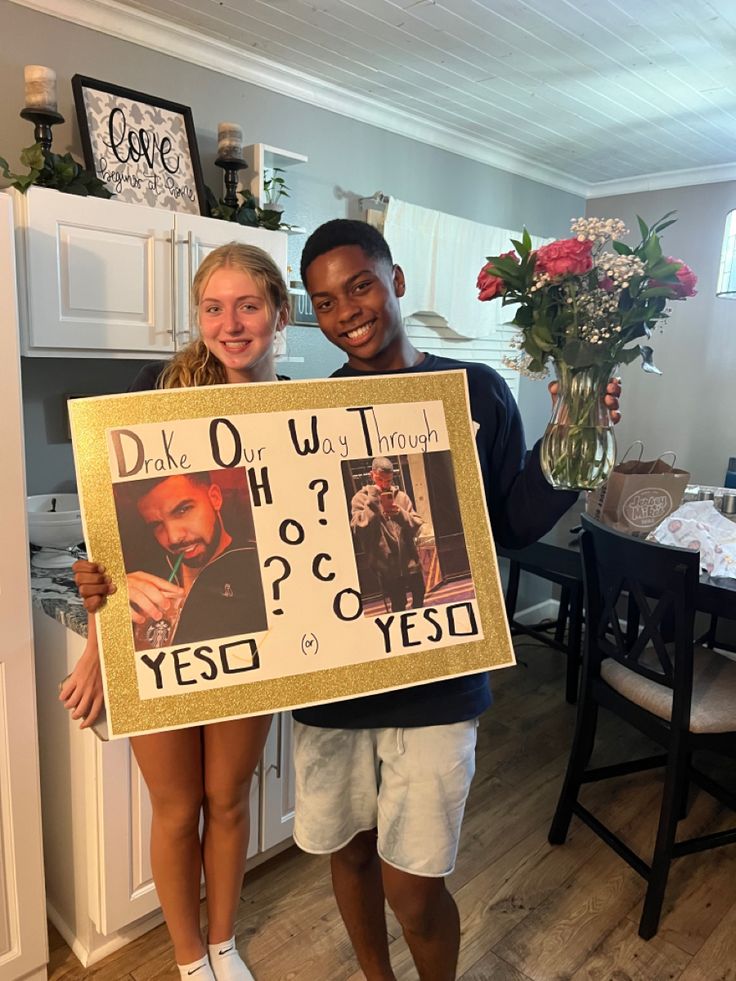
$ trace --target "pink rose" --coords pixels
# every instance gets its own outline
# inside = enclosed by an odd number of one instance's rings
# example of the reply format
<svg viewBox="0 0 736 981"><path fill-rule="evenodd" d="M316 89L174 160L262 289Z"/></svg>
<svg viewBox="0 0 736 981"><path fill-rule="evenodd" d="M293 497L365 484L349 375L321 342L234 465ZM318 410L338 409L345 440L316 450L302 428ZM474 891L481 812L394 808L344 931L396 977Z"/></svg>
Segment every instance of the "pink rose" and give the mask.
<svg viewBox="0 0 736 981"><path fill-rule="evenodd" d="M683 299L694 295L698 292L694 288L697 282L697 276L687 265L677 258L670 257L666 257L667 263L680 263L680 268L676 271L677 282L665 282L654 279L650 280L649 286L656 287L666 287L674 293L674 299Z"/></svg>
<svg viewBox="0 0 736 981"><path fill-rule="evenodd" d="M505 293L506 285L503 279L490 273L488 270L493 263L492 259L489 263L482 268L478 276L476 285L480 292L478 298L481 301L491 300ZM518 259L514 251L510 251L500 255L498 258L513 258L518 264Z"/></svg>
<svg viewBox="0 0 736 981"><path fill-rule="evenodd" d="M676 274L678 283L674 284L670 284L676 295L676 299L682 299L696 295L695 285L697 284L697 276L687 265L680 260L672 257L667 257L667 261L671 263L679 262L681 265Z"/></svg>
<svg viewBox="0 0 736 981"><path fill-rule="evenodd" d="M555 241L536 250L536 272L545 273L552 279L581 275L589 271L592 267L592 259L591 255L593 243L588 240L581 242L576 238Z"/></svg>

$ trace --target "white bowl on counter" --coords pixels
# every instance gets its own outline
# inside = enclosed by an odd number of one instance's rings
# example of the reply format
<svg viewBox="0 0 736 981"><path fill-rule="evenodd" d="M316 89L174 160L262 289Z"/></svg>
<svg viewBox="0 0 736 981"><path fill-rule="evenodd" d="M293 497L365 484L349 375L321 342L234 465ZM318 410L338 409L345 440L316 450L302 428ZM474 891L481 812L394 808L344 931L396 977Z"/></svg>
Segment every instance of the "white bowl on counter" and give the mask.
<svg viewBox="0 0 736 981"><path fill-rule="evenodd" d="M77 557L75 547L83 541L82 521L78 495L69 493L33 495L27 498L27 508L29 535L29 541L41 550L33 554L32 563L34 567L51 568L62 568L70 566Z"/></svg>

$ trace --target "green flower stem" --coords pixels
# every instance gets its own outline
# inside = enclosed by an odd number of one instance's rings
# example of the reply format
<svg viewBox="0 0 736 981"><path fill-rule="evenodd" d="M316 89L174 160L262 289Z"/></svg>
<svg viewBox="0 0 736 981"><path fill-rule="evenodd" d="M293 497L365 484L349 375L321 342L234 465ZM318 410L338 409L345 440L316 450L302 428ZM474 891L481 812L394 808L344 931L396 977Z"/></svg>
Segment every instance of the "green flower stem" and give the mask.
<svg viewBox="0 0 736 981"><path fill-rule="evenodd" d="M542 468L548 481L557 488L574 489L593 489L604 482L615 463L615 442L610 415L603 401L607 384L616 367L613 363L575 369L561 361L555 361L559 388L558 401L542 442Z"/></svg>
<svg viewBox="0 0 736 981"><path fill-rule="evenodd" d="M568 292L572 300L572 307L573 319L566 332L566 336L567 340L571 340L579 336L578 329L578 318L577 295L577 291L575 287L575 282L571 280L568 285Z"/></svg>

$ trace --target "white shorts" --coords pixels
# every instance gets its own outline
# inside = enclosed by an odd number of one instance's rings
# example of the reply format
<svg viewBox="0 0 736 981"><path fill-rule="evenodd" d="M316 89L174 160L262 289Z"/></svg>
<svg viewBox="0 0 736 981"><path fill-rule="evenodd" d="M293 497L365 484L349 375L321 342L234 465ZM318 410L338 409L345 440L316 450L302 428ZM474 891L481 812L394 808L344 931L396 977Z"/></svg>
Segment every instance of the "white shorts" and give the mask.
<svg viewBox="0 0 736 981"><path fill-rule="evenodd" d="M346 846L358 832L377 828L379 857L394 867L416 875L438 877L447 875L454 869L464 809L474 772L477 719L454 724L416 728L348 729L324 729L294 722L294 756L296 779L295 842L306 852L319 854L332 853Z"/></svg>

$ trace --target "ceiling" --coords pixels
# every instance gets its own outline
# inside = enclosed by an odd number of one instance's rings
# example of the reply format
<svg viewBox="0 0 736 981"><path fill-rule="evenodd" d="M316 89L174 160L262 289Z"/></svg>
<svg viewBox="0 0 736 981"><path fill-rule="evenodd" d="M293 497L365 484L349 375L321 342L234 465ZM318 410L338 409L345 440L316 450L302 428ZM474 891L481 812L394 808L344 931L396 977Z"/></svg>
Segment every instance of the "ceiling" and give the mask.
<svg viewBox="0 0 736 981"><path fill-rule="evenodd" d="M133 24L141 25L140 42L227 72L464 155L588 195L736 178L736 2L732 0L115 0L15 0L82 23L100 10L100 29L130 37ZM154 38L168 24L160 46ZM116 28L114 12L127 19Z"/></svg>

